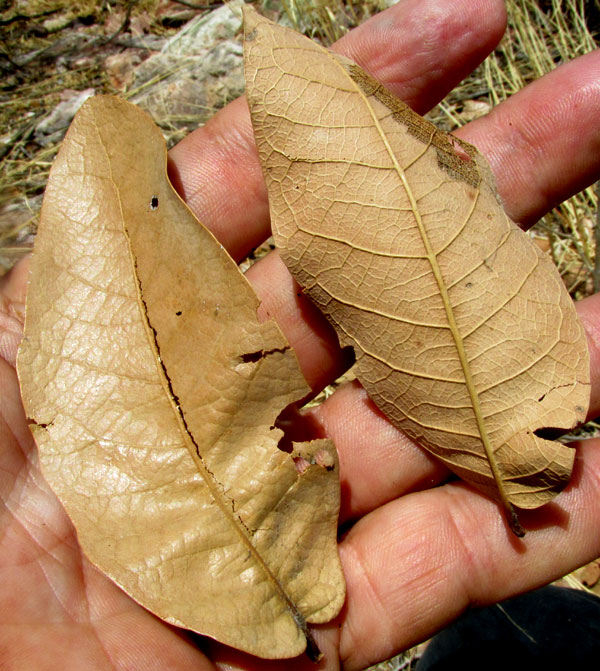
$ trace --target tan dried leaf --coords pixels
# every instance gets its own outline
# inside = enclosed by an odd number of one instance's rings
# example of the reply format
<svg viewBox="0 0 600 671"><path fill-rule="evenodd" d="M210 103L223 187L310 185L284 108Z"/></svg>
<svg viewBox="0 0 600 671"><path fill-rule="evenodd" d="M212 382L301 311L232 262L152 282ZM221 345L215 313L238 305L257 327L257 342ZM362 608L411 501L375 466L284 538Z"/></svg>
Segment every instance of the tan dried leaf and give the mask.
<svg viewBox="0 0 600 671"><path fill-rule="evenodd" d="M138 602L163 619L263 657L292 657L306 649L307 622L324 622L337 615L344 598L344 585L337 554L336 533L339 493L337 456L329 441L302 443L291 455L277 448L282 432L273 425L282 410L309 392L294 354L274 322L257 322L257 297L230 257L180 200L166 178L166 150L161 134L144 112L116 98L100 97L87 102L75 119L53 167L47 189L32 263L24 340L17 360L23 399L39 449L42 471L73 520L86 555ZM309 464L300 475L294 460Z"/></svg>
<svg viewBox="0 0 600 671"><path fill-rule="evenodd" d="M343 344L355 348L357 375L375 402L394 424L444 461L455 473L505 504L514 531L523 534L511 505L526 508L539 507L564 487L570 475L575 451L534 433L544 427L570 428L585 418L589 395L589 364L585 335L570 299L552 263L504 213L495 191L490 170L475 148L436 129L351 62L247 10L245 18L247 90L259 152L267 182L275 239L292 274L333 323Z"/></svg>

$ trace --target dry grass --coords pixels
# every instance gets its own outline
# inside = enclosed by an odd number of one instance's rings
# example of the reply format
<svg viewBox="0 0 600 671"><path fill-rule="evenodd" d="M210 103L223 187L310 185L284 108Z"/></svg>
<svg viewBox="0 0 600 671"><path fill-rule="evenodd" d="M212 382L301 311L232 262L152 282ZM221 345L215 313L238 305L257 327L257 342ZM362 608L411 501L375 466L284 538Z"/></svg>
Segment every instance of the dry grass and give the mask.
<svg viewBox="0 0 600 671"><path fill-rule="evenodd" d="M528 82L549 72L559 64L593 50L596 46L585 13L600 9L599 3L579 0L553 0L545 3L546 12L531 0L509 0L511 21L508 34L494 54L484 62L483 75L489 92L490 102L494 105L524 87ZM589 188L560 205L540 221L533 231L536 236L547 238L555 262L573 298L580 298L590 294L598 284L598 274L595 269L595 234L598 205L598 195L593 188Z"/></svg>
<svg viewBox="0 0 600 671"><path fill-rule="evenodd" d="M151 17L160 0L115 0L111 2L94 0L21 0L6 2L0 2L0 276L31 248L43 192L50 167L58 149L58 145L40 146L34 136L36 125L57 106L66 91L79 91L92 87L99 93L116 93L109 80L104 65L105 56L122 50L116 39L129 22L143 15ZM151 24L152 34L175 33L178 27L164 27L158 19Z"/></svg>
<svg viewBox="0 0 600 671"><path fill-rule="evenodd" d="M108 36L98 30L112 17L134 16L147 12L151 17L160 0L118 0L110 3L93 0L32 0L5 8L1 15L0 38L2 50L12 62L20 62L40 51L27 65L9 70L0 89L0 269L7 268L29 248L42 193L50 166L57 150L57 146L41 147L32 142L34 127L60 100L64 89L81 90L93 86L97 92L113 92L100 57L94 57ZM430 118L447 130L451 130L502 101L534 79L550 71L560 63L592 50L595 46L589 17L593 14L597 29L600 15L600 0L506 0L510 19L508 33L495 53L430 114ZM600 287L600 263L595 256L598 195L592 187L552 210L532 231L542 246L547 245L572 296L580 298ZM388 5L390 0L364 0L357 2L310 0L262 0L265 8L282 10L292 25L328 45L354 26ZM87 44L79 60L70 61L68 68L60 67L60 61L68 51L68 45L61 44L76 25L81 33L89 24L88 37L97 44ZM166 118L157 120L173 143L182 136L182 120ZM23 32L23 21L9 21L19 13L40 17ZM174 32L154 20L152 33Z"/></svg>
<svg viewBox="0 0 600 671"><path fill-rule="evenodd" d="M281 0L281 6L293 27L297 30L328 45L340 38L349 30L391 4L385 0L364 0L360 2L345 2L338 0L331 2L324 2L320 0Z"/></svg>

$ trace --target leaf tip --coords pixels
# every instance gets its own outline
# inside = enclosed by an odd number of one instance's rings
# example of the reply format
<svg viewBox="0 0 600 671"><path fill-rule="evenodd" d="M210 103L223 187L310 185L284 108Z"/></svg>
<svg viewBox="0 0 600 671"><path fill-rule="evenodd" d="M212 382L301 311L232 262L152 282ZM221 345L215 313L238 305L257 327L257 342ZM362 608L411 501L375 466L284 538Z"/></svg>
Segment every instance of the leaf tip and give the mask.
<svg viewBox="0 0 600 671"><path fill-rule="evenodd" d="M256 38L257 32L256 27L259 21L263 17L250 5L244 4L242 11L244 34L244 40L247 42L251 42Z"/></svg>

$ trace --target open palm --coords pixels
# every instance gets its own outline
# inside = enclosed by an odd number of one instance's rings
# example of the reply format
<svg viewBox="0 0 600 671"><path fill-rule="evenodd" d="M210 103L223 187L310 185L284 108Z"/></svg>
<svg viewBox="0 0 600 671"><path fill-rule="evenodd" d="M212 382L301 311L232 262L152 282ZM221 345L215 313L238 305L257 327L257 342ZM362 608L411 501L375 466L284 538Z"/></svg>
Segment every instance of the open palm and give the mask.
<svg viewBox="0 0 600 671"><path fill-rule="evenodd" d="M342 484L342 524L355 523L339 542L349 599L337 622L316 629L316 639L325 656L320 668L360 669L432 634L471 604L490 603L544 583L600 555L600 444L593 440L580 447L573 481L556 502L521 517L525 527L532 530L523 543L510 535L496 505L459 482L444 483L449 473L382 418L357 383L339 389L314 415L323 433L334 439L340 453ZM90 565L80 551L72 525L38 470L36 451L20 401L14 361L22 327L27 267L24 261L1 281L0 326L0 647L3 669L207 669L211 668L270 669L316 668L305 659L272 663L257 660L173 628L148 613ZM562 67L498 107L493 113L463 128L460 135L480 148L492 165L509 215L526 226L556 204L600 176L600 55L595 52ZM504 6L500 0L405 0L345 37L335 48L353 58L419 112L428 110L493 49L504 28ZM268 205L245 100L237 100L170 152L170 178L200 220L209 226L234 257L240 259L269 235ZM326 321L302 298L278 256L272 253L252 267L248 274L263 302L260 311L275 318L296 350L307 380L316 391L331 381L344 366L344 355ZM578 306L590 339L593 384L591 416L598 414L600 401L597 379L600 337L600 299L592 297Z"/></svg>

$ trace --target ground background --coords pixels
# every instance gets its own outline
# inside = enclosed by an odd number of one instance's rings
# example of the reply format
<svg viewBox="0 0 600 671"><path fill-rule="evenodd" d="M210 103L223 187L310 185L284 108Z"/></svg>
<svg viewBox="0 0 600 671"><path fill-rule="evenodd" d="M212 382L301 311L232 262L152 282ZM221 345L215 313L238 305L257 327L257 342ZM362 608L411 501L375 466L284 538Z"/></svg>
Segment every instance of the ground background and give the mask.
<svg viewBox="0 0 600 671"><path fill-rule="evenodd" d="M211 17L224 3L207 0L0 0L0 275L31 249L48 171L73 114L88 94L109 93L129 98L150 111L170 146L242 91L238 24L221 14L215 22ZM445 130L451 130L479 116L528 83L562 63L597 47L600 31L600 0L506 0L509 16L509 30L496 52L428 115ZM557 207L534 227L531 233L539 246L552 256L572 296L577 300L600 289L600 255L595 252L600 242L599 183ZM262 12L328 44L371 15L391 4L393 0L265 0L255 3ZM600 592L600 560L565 578L568 585ZM376 667L382 671L412 668L419 653L418 648ZM192 64L193 74L180 64L193 56L186 49L201 40L208 46ZM593 421L583 431L591 434L599 429ZM198 74L198 62L203 62L203 75Z"/></svg>

